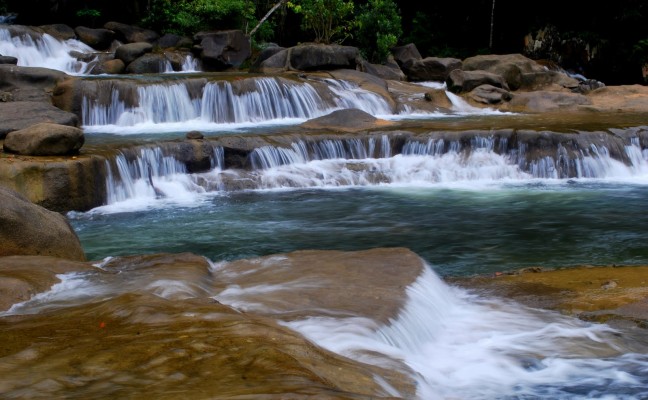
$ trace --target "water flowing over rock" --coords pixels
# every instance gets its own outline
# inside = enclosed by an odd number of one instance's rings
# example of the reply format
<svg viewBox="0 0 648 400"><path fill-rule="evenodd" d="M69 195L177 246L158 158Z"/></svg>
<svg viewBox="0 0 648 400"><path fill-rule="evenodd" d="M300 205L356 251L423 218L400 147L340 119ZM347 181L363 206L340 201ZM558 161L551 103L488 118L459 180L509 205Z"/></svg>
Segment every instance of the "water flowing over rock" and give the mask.
<svg viewBox="0 0 648 400"><path fill-rule="evenodd" d="M21 195L5 187L0 187L0 199L3 206L0 210L0 219L3 228L0 232L0 257L12 255L44 255L73 260L85 260L85 255L78 238L64 216L31 203Z"/></svg>

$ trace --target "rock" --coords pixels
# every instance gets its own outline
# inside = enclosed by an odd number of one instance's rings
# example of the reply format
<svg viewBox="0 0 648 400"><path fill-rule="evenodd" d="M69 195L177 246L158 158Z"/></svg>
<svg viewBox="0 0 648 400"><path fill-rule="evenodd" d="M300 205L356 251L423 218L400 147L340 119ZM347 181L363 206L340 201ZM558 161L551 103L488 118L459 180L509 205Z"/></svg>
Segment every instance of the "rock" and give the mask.
<svg viewBox="0 0 648 400"><path fill-rule="evenodd" d="M198 44L194 47L194 51L202 61L205 70L210 71L221 71L240 67L242 63L250 57L251 53L251 47L249 38L241 30L225 30L227 31L200 32L194 35L194 41Z"/></svg>
<svg viewBox="0 0 648 400"><path fill-rule="evenodd" d="M5 256L0 258L0 312L8 310L12 305L29 300L35 295L49 290L53 285L61 281L56 275L65 273L87 271L95 268L85 262L65 260L60 258L44 256Z"/></svg>
<svg viewBox="0 0 648 400"><path fill-rule="evenodd" d="M44 32L48 34L59 40L64 41L72 39L76 39L76 34L73 28L67 25L63 24L52 24L48 25L42 25L38 27Z"/></svg>
<svg viewBox="0 0 648 400"><path fill-rule="evenodd" d="M170 33L165 34L157 40L156 45L160 48L164 49L169 48L174 48L182 41L184 37L182 36ZM192 45L191 39L188 40Z"/></svg>
<svg viewBox="0 0 648 400"><path fill-rule="evenodd" d="M269 46L264 48L259 54L255 60L250 67L250 72L254 72L261 71L262 66L265 61L271 57L278 53L286 50L286 48L275 45L273 46ZM284 62L274 68L282 68L285 64L285 57Z"/></svg>
<svg viewBox="0 0 648 400"><path fill-rule="evenodd" d="M536 73L547 72L546 68L534 61L520 54L508 54L504 55L482 55L466 58L463 62L463 71L485 71L502 76L511 90L518 90L522 85L522 74L527 73Z"/></svg>
<svg viewBox="0 0 648 400"><path fill-rule="evenodd" d="M301 124L301 128L337 131L348 132L354 132L389 126L394 124L392 122L376 118L369 114L359 109L344 109L334 111L327 115L309 120Z"/></svg>
<svg viewBox="0 0 648 400"><path fill-rule="evenodd" d="M204 135L201 132L197 131L193 130L195 131L191 131L186 134L186 138L190 140L199 140L204 139Z"/></svg>
<svg viewBox="0 0 648 400"><path fill-rule="evenodd" d="M386 81L376 76L355 70L349 69L332 70L328 74L337 80L341 80L357 84L360 88L381 96L386 103L387 103L393 112L396 108L396 104L391 95Z"/></svg>
<svg viewBox="0 0 648 400"><path fill-rule="evenodd" d="M132 61L126 68L126 72L130 74L136 74L159 73L165 72L167 70L167 66L168 60L164 54L153 53L151 54L146 54Z"/></svg>
<svg viewBox="0 0 648 400"><path fill-rule="evenodd" d="M417 48L415 44L411 43L405 45L392 48L391 52L395 60L401 68L403 64L409 61L417 60L421 60L423 58Z"/></svg>
<svg viewBox="0 0 648 400"><path fill-rule="evenodd" d="M123 61L119 59L113 59L109 60L101 61L94 66L90 72L92 74L120 74L124 72L126 67Z"/></svg>
<svg viewBox="0 0 648 400"><path fill-rule="evenodd" d="M143 42L154 43L160 36L154 31L122 23L110 21L104 24L104 28L114 32L116 39L124 43L130 43Z"/></svg>
<svg viewBox="0 0 648 400"><path fill-rule="evenodd" d="M360 60L360 54L358 48L350 46L315 44L309 44L292 47L289 51L289 60L291 68L302 71L326 70L341 69L356 69L358 61Z"/></svg>
<svg viewBox="0 0 648 400"><path fill-rule="evenodd" d="M144 42L138 42L136 43L131 43L120 46L116 49L115 54L115 59L121 60L127 66L136 59L152 51L153 47L150 43Z"/></svg>
<svg viewBox="0 0 648 400"><path fill-rule="evenodd" d="M361 61L359 65L361 71L378 77L384 79L389 80L402 81L406 80L406 76L390 55L390 59L384 64L372 64L364 60Z"/></svg>
<svg viewBox="0 0 648 400"><path fill-rule="evenodd" d="M39 123L26 128L8 133L4 141L3 146L5 152L24 155L41 156L60 156L76 154L83 145L84 141L84 135L82 130L72 126L68 126L49 123Z"/></svg>
<svg viewBox="0 0 648 400"><path fill-rule="evenodd" d="M8 64L17 65L18 60L16 57L8 56L1 56L0 54L0 64Z"/></svg>
<svg viewBox="0 0 648 400"><path fill-rule="evenodd" d="M485 84L486 85L481 85L474 89L469 93L470 98L477 102L490 105L493 104L498 104L503 102L510 101L513 97L510 92L504 89Z"/></svg>
<svg viewBox="0 0 648 400"><path fill-rule="evenodd" d="M75 32L79 40L91 47L98 50L104 50L109 48L112 42L115 38L115 34L113 31L106 29L96 29L80 26L75 28Z"/></svg>
<svg viewBox="0 0 648 400"><path fill-rule="evenodd" d="M58 83L63 81L69 77L63 72L46 68L34 67L26 67L11 65L0 65L0 90L12 93L13 101L41 101L47 103L51 103L51 92ZM3 126L0 126L0 131L2 131Z"/></svg>
<svg viewBox="0 0 648 400"><path fill-rule="evenodd" d="M13 189L34 203L53 211L61 212L78 211L86 211L106 203L107 196L106 191L107 162L105 157L95 155L89 156L82 155L62 158L13 156L9 157L0 157L0 185Z"/></svg>
<svg viewBox="0 0 648 400"><path fill-rule="evenodd" d="M506 110L521 112L531 112L535 113L552 111L577 109L581 106L586 106L593 103L587 97L577 93L554 91L536 91L530 92L516 93L514 97L508 102Z"/></svg>
<svg viewBox="0 0 648 400"><path fill-rule="evenodd" d="M451 71L446 81L448 90L457 94L471 91L477 87L484 84L488 84L492 86L509 90L508 86L505 80L499 75L483 71L465 71L457 69Z"/></svg>
<svg viewBox="0 0 648 400"><path fill-rule="evenodd" d="M48 103L38 102L11 101L13 102L0 102L0 120L2 120L2 124L0 124L0 138L4 138L10 132L20 130L36 124L45 122L76 127L79 122L76 114L64 111Z"/></svg>
<svg viewBox="0 0 648 400"><path fill-rule="evenodd" d="M462 68L462 64L461 60L453 58L446 58L428 57L422 60L412 59L408 60L400 66L406 75L409 81L440 81L442 82L446 80L451 71Z"/></svg>
<svg viewBox="0 0 648 400"><path fill-rule="evenodd" d="M256 73L262 73L267 74L280 73L290 69L289 63L289 59L290 49L282 49L277 52L271 55L267 58L262 60L258 60L250 67L249 72Z"/></svg>
<svg viewBox="0 0 648 400"><path fill-rule="evenodd" d="M523 73L521 76L521 83L519 89L522 90L534 91L547 89L553 86L557 86L568 89L577 93L581 83L576 79L570 77L562 72L552 71L543 71L541 72L537 72Z"/></svg>
<svg viewBox="0 0 648 400"><path fill-rule="evenodd" d="M425 92L424 97L425 100L432 103L437 106L443 108L448 109L452 108L452 103L448 97L444 89L432 89Z"/></svg>
<svg viewBox="0 0 648 400"><path fill-rule="evenodd" d="M15 255L39 255L57 257L71 260L84 261L85 255L78 238L65 217L59 214L29 202L25 197L10 189L0 186L0 220L2 228L0 232L0 257Z"/></svg>

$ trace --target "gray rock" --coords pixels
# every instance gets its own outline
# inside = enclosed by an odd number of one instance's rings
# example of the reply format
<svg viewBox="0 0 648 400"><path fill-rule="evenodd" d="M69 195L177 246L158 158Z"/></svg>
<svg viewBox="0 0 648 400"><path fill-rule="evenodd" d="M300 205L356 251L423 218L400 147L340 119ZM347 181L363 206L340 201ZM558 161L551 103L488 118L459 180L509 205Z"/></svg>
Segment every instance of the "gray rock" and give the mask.
<svg viewBox="0 0 648 400"><path fill-rule="evenodd" d="M17 65L18 60L16 57L8 56L1 56L0 54L0 64L4 64Z"/></svg>
<svg viewBox="0 0 648 400"><path fill-rule="evenodd" d="M165 71L168 60L164 54L154 53L156 54L146 54L136 59L132 62L126 67L126 72L130 74L160 73Z"/></svg>
<svg viewBox="0 0 648 400"><path fill-rule="evenodd" d="M510 92L504 89L492 86L492 85L485 84L479 86L471 91L469 95L471 99L477 102L485 104L498 104L512 99L512 96Z"/></svg>
<svg viewBox="0 0 648 400"><path fill-rule="evenodd" d="M394 47L391 51L396 62L401 66L406 62L412 60L421 60L422 57L415 44L411 43L401 46Z"/></svg>
<svg viewBox="0 0 648 400"><path fill-rule="evenodd" d="M438 81L442 82L446 80L451 71L462 68L462 64L461 60L454 58L446 58L428 57L422 60L416 59L411 59L404 62L401 66L409 81Z"/></svg>
<svg viewBox="0 0 648 400"><path fill-rule="evenodd" d="M48 25L42 25L38 27L44 32L62 41L73 39L76 39L76 34L73 28L67 25L63 24L52 24Z"/></svg>
<svg viewBox="0 0 648 400"><path fill-rule="evenodd" d="M78 128L70 126L48 123L39 123L20 130L9 132L6 137L3 144L3 148L5 152L13 153L22 155L41 156L60 156L76 154L83 145L84 141L84 135L82 130Z"/></svg>
<svg viewBox="0 0 648 400"><path fill-rule="evenodd" d="M301 45L291 48L289 53L291 67L297 70L305 71L343 69L356 69L360 57L359 48L349 46L312 44Z"/></svg>
<svg viewBox="0 0 648 400"><path fill-rule="evenodd" d="M158 40L159 36L156 32L148 29L140 28L140 27L112 21L103 25L105 29L115 32L115 38L124 43L129 43L144 42L153 43Z"/></svg>
<svg viewBox="0 0 648 400"><path fill-rule="evenodd" d="M229 30L225 31L201 32L194 35L194 40L197 44L194 48L194 50L202 61L203 68L208 71L221 71L239 67L251 56L251 46L249 38L241 30Z"/></svg>
<svg viewBox="0 0 648 400"><path fill-rule="evenodd" d="M481 85L488 84L492 86L509 90L509 88L504 78L499 75L483 71L464 71L456 68L455 70L451 71L446 80L448 90L454 93L462 93L469 92Z"/></svg>

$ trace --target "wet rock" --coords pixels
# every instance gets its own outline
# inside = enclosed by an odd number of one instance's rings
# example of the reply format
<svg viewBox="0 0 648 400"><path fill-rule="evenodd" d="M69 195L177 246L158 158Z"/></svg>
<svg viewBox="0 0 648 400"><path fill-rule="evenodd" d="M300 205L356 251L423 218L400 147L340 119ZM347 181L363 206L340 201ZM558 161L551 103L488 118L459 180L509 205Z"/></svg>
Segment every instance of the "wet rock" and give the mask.
<svg viewBox="0 0 648 400"><path fill-rule="evenodd" d="M28 300L37 294L47 291L55 284L60 282L57 274L86 271L94 268L87 263L83 262L66 260L59 258L47 256L2 256L0 260L0 311L6 311L13 305Z"/></svg>
<svg viewBox="0 0 648 400"><path fill-rule="evenodd" d="M76 127L49 123L39 123L20 130L9 132L6 137L3 143L3 150L6 152L24 155L41 156L59 156L76 154L84 143L84 135L82 130Z"/></svg>
<svg viewBox="0 0 648 400"><path fill-rule="evenodd" d="M75 32L79 40L91 47L98 50L104 50L109 48L112 42L115 38L115 34L113 31L106 29L96 29L80 26L75 28Z"/></svg>
<svg viewBox="0 0 648 400"><path fill-rule="evenodd" d="M406 76L391 56L389 60L384 64L372 64L364 60L361 61L359 65L361 71L369 74L373 75L382 79L400 81L406 80Z"/></svg>
<svg viewBox="0 0 648 400"><path fill-rule="evenodd" d="M556 91L535 91L533 92L517 92L515 96L508 102L506 109L511 111L530 112L544 112L562 110L572 110L577 109L582 106L587 106L593 103L585 96L576 93Z"/></svg>
<svg viewBox="0 0 648 400"><path fill-rule="evenodd" d="M249 38L240 30L228 30L226 31L200 32L193 36L196 44L194 51L202 61L205 70L210 71L221 71L233 68L237 68L251 56L251 46Z"/></svg>
<svg viewBox="0 0 648 400"><path fill-rule="evenodd" d="M535 61L520 54L509 54L501 55L492 54L488 55L481 55L467 58L463 60L463 71L484 71L499 75L504 78L510 90L518 90L522 85L522 74L527 73L539 73L546 72L546 69Z"/></svg>
<svg viewBox="0 0 648 400"><path fill-rule="evenodd" d="M127 67L133 61L147 53L149 53L153 50L153 46L149 43L145 42L137 42L135 43L131 43L120 46L116 49L115 55L115 59L122 60Z"/></svg>
<svg viewBox="0 0 648 400"><path fill-rule="evenodd" d="M18 193L8 188L0 186L0 202L3 206L0 210L0 221L3 228L0 232L0 256L21 255L40 255L56 257L65 259L81 261L85 260L85 255L78 238L64 216L34 204Z"/></svg>
<svg viewBox="0 0 648 400"><path fill-rule="evenodd" d="M499 104L503 102L510 101L513 97L511 93L504 89L495 87L491 85L480 85L469 93L470 98L477 102L485 104Z"/></svg>
<svg viewBox="0 0 648 400"><path fill-rule="evenodd" d="M199 131L194 131L191 131L186 134L186 138L190 140L199 140L204 139L204 135Z"/></svg>
<svg viewBox="0 0 648 400"><path fill-rule="evenodd" d="M250 67L250 72L261 72L264 70L263 67L268 68L283 68L285 64L285 58L286 54L284 54L283 62L269 62L264 67L264 62L270 58L278 53L285 51L287 49L276 45L272 45L264 48L259 54L255 60Z"/></svg>
<svg viewBox="0 0 648 400"><path fill-rule="evenodd" d="M112 21L106 23L103 27L108 30L113 31L116 39L124 43L130 43L143 42L154 43L160 36L154 31L127 24Z"/></svg>

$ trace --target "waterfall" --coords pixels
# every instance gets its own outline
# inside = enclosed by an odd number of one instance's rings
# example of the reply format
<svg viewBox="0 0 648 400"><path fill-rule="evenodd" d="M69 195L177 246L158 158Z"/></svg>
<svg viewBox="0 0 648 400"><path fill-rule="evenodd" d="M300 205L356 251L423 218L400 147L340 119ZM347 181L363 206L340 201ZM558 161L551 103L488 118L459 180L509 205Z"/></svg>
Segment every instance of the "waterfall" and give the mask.
<svg viewBox="0 0 648 400"><path fill-rule="evenodd" d="M16 36L12 36L9 28L0 28L0 54L7 56L12 56L18 59L17 66L37 67L41 67L59 70L72 75L79 75L87 73L89 63L80 61L71 55L72 52L87 53L94 53L92 48L75 39L70 39L65 41L61 41L48 34L39 34L35 37L26 33Z"/></svg>
<svg viewBox="0 0 648 400"><path fill-rule="evenodd" d="M377 94L361 88L360 86L354 83L342 80L324 79L333 93L336 95L336 104L339 109L349 109L354 108L359 109L373 115L391 115L393 112L387 101Z"/></svg>

